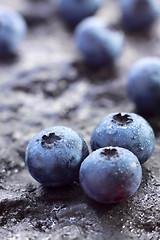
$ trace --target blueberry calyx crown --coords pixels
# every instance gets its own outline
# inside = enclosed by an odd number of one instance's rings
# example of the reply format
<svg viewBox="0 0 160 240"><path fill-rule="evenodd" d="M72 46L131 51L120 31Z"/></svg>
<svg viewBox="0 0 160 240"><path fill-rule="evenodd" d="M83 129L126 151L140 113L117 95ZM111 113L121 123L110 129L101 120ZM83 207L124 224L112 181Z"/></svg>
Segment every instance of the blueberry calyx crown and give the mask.
<svg viewBox="0 0 160 240"><path fill-rule="evenodd" d="M123 126L132 122L133 120L130 115L126 114L122 115L123 114L119 113L115 115L114 115L112 120L111 121L119 125Z"/></svg>
<svg viewBox="0 0 160 240"><path fill-rule="evenodd" d="M107 159L111 160L109 159L113 158L111 157L118 156L118 151L114 148L106 148L100 153L103 155L107 157Z"/></svg>
<svg viewBox="0 0 160 240"><path fill-rule="evenodd" d="M61 138L61 137L58 136L53 132L54 133L50 133L47 137L47 135L43 135L42 137L42 141L41 142L42 147L51 148L56 144L54 143L62 139Z"/></svg>

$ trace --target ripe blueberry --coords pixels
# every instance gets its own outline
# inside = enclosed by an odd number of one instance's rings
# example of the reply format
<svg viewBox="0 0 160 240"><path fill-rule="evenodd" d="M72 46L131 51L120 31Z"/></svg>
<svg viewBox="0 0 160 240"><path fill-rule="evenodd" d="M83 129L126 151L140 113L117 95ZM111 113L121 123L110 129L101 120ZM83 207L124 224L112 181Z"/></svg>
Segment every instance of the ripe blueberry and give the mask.
<svg viewBox="0 0 160 240"><path fill-rule="evenodd" d="M104 147L106 148L101 148L91 153L83 162L80 168L80 172L79 177L81 185L86 194L91 198L99 202L106 203L116 203L125 200L134 194L137 190L141 182L142 174L142 169L140 164L137 158L133 153L126 149L117 147Z"/></svg>
<svg viewBox="0 0 160 240"><path fill-rule="evenodd" d="M65 20L66 21L71 24L76 24L82 20L83 19L94 14L102 5L104 1L105 0L59 0L58 3L58 8L60 13Z"/></svg>
<svg viewBox="0 0 160 240"><path fill-rule="evenodd" d="M104 117L96 126L93 131L91 138L91 147L93 151L99 148L110 146L116 146L125 148L129 150L135 154L141 163L144 163L151 155L153 151L155 143L155 138L154 133L151 127L147 121L142 117L134 113L113 113Z"/></svg>
<svg viewBox="0 0 160 240"><path fill-rule="evenodd" d="M11 53L15 52L16 49L25 35L26 33L27 27L25 21L21 15L13 10L0 6L0 56L4 56Z"/></svg>
<svg viewBox="0 0 160 240"><path fill-rule="evenodd" d="M147 57L149 58L144 58L135 63L135 64L130 71L128 78L128 82L127 86L129 94L131 98L135 103L137 107L142 113L149 114L154 115L152 114L160 113L160 58L156 57Z"/></svg>
<svg viewBox="0 0 160 240"><path fill-rule="evenodd" d="M84 56L86 61L91 65L100 67L111 64L115 59L119 57L122 51L124 42L124 36L122 33L112 29L108 28L105 23L100 18L96 17L89 17L84 20L80 23L78 25L75 30L75 39L78 47Z"/></svg>
<svg viewBox="0 0 160 240"><path fill-rule="evenodd" d="M33 178L42 184L46 186L61 186L69 184L78 179L80 164L86 157L89 153L88 148L85 142L79 134L70 128L65 127L61 126L57 126L55 127L47 128L39 133L34 137L30 141L27 148L26 153L26 164L29 171Z"/></svg>
<svg viewBox="0 0 160 240"><path fill-rule="evenodd" d="M131 30L133 30L145 28L151 25L157 18L159 14L159 10L158 9L159 7L157 3L159 1L155 0L121 0L120 3L122 15L122 22L124 26L125 27Z"/></svg>

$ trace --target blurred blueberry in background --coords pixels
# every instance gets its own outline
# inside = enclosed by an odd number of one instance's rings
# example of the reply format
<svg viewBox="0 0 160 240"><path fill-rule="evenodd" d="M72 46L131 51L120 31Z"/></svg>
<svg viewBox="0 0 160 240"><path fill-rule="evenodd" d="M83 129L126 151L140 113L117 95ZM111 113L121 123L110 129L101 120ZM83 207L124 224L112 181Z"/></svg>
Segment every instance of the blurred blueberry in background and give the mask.
<svg viewBox="0 0 160 240"><path fill-rule="evenodd" d="M108 65L109 65L115 61L121 54L123 49L124 41L124 34L121 32L108 27L107 27L105 22L101 19L97 17L88 17L78 24L75 30L75 40L79 49L83 55L87 63L96 67L102 67Z"/></svg>
<svg viewBox="0 0 160 240"><path fill-rule="evenodd" d="M0 6L0 55L1 57L12 53L15 53L19 45L26 33L27 29L26 23L23 17L17 12L11 9L6 7Z"/></svg>
<svg viewBox="0 0 160 240"><path fill-rule="evenodd" d="M137 107L141 112L145 114L149 114L154 115L152 114L160 113L160 58L156 57L145 57L136 62L132 67L129 73L128 78L127 86L129 94L131 98L135 103Z"/></svg>
<svg viewBox="0 0 160 240"><path fill-rule="evenodd" d="M73 24L73 25L78 23L79 22L83 19L94 14L103 4L104 2L104 0L59 0L58 3L58 8L61 15L67 23Z"/></svg>
<svg viewBox="0 0 160 240"><path fill-rule="evenodd" d="M121 0L119 3L121 8L122 20L122 24L123 24L125 28L132 30L141 29L149 27L157 18L159 16L160 10L159 6L160 8L159 0Z"/></svg>

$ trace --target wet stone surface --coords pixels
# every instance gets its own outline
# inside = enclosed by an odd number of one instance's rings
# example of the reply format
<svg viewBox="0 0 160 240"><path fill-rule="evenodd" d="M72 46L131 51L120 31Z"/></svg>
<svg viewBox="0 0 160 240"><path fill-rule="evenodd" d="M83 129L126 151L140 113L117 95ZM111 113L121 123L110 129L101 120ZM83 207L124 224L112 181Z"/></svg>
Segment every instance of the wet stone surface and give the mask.
<svg viewBox="0 0 160 240"><path fill-rule="evenodd" d="M114 240L134 239L147 240L160 240L160 163L159 159L160 153L160 116L146 117L155 130L156 138L156 144L154 152L150 159L143 166L143 181L137 193L127 201L113 205L106 205L97 203L89 199L83 192L78 183L60 188L45 188L31 178L26 169L24 161L26 147L30 139L42 129L56 125L63 125L71 127L82 135L89 145L91 133L96 123L105 115L114 112L137 112L129 99L126 90L126 76L133 63L141 57L151 55L160 56L160 19L149 31L133 34L125 33L126 39L123 54L113 67L105 68L98 70L91 69L83 62L80 54L76 48L73 37L73 30L68 28L58 15L55 6L55 1L49 0L13 0L0 0L4 4L20 11L27 20L29 27L28 35L20 46L18 54L0 61L0 74L1 78L0 85L0 176L0 239L43 239L50 240L72 239L103 240L107 239ZM106 3L106 8L97 13L103 16L110 23L118 21L118 12L115 1L111 0Z"/></svg>

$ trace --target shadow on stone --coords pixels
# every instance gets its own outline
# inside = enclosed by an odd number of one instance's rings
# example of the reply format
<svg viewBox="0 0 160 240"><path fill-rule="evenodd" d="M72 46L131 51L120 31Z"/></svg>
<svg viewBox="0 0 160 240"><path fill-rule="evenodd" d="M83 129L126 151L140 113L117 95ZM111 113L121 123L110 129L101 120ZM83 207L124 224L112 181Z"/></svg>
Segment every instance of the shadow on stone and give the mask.
<svg viewBox="0 0 160 240"><path fill-rule="evenodd" d="M1 56L0 59L0 65L8 65L13 64L18 61L19 57L20 56L16 53L11 53L4 56Z"/></svg>
<svg viewBox="0 0 160 240"><path fill-rule="evenodd" d="M112 62L111 64L104 67L99 68L95 66L88 65L85 61L81 60L83 61L77 61L72 64L72 66L76 69L77 69L78 74L81 78L83 78L81 77L89 79L87 80L94 83L102 81L100 82L102 82L113 79L117 78L118 74L118 68L115 63Z"/></svg>

